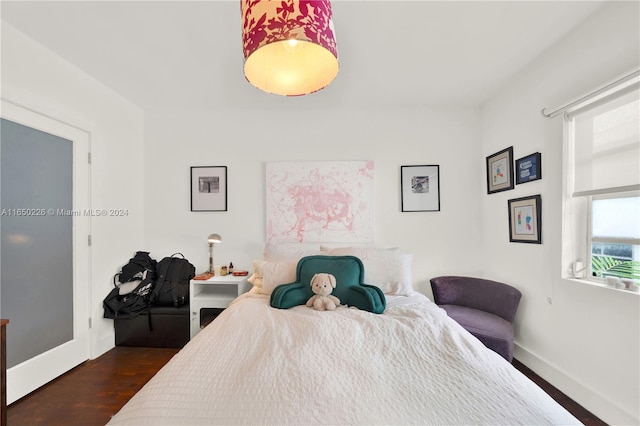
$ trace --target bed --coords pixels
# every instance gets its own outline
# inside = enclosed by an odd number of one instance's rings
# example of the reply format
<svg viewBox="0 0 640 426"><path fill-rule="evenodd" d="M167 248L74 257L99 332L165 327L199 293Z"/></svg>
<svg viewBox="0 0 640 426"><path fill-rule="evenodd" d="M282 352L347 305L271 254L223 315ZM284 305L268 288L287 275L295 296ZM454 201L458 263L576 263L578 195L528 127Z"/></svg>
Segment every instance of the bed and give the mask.
<svg viewBox="0 0 640 426"><path fill-rule="evenodd" d="M305 425L328 424L336 425L445 424L501 424L506 425L581 424L573 416L503 358L490 350L446 315L444 311L420 293L405 288L402 294L386 294L386 308L381 315L342 305L334 311L318 311L302 305L286 309L272 308L263 288L255 286L251 291L240 296L208 326L199 333L111 419L109 425L139 425L288 424Z"/></svg>

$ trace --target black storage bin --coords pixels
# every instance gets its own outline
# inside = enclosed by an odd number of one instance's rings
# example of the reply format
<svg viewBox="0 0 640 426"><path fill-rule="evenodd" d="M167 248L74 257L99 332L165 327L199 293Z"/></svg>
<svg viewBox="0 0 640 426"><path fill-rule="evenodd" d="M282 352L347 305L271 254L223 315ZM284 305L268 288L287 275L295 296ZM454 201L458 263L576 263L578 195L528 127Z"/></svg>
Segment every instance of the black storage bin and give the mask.
<svg viewBox="0 0 640 426"><path fill-rule="evenodd" d="M166 306L153 306L150 310L151 316L152 332L149 328L149 319L146 313L139 315L132 319L114 319L115 333L115 345L120 346L153 347L166 348L182 348L190 339L190 312L189 305L185 305L180 307Z"/></svg>

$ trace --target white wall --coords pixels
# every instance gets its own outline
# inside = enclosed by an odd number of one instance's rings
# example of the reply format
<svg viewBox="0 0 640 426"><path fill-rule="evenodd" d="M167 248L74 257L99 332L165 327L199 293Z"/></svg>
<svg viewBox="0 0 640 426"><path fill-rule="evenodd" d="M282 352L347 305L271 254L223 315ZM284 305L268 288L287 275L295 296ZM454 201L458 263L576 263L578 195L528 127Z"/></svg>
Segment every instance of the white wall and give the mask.
<svg viewBox="0 0 640 426"><path fill-rule="evenodd" d="M125 217L91 218L91 229L93 241L90 256L90 311L93 321L91 356L96 357L114 346L113 321L103 319L102 301L112 287L111 280L113 275L142 244L142 221L143 217L142 184L143 115L141 110L111 90L24 35L8 24L2 21L2 81L2 97L86 131L90 133L92 158L91 175L91 205L86 208L126 208L130 213Z"/></svg>
<svg viewBox="0 0 640 426"><path fill-rule="evenodd" d="M484 276L508 282L521 289L524 295L516 324L516 357L609 423L638 423L639 377L639 305L637 296L560 279L561 197L561 170L562 140L560 119L542 119L541 107L554 107L595 88L638 65L638 2L615 3L605 5L586 23L540 57L479 113L473 109L342 110L288 111L250 109L151 111L142 111L4 23L2 27L2 94L89 131L92 138L92 207L128 207L129 217L92 220L91 309L94 321L93 355L98 355L113 346L112 322L102 318L101 302L109 288L113 273L135 250L148 249L157 259L180 250L202 271L207 267L206 236L214 231L223 235L224 243L216 247L216 259L221 262L233 261L237 268L250 269L252 260L261 254L265 236L264 166L266 161L345 160L375 160L376 246L396 246L415 254L414 276L417 288L430 296L429 277L452 273ZM543 179L500 194L486 195L484 157L513 144L516 158L538 151L542 152ZM441 165L441 213L400 213L399 166L412 164L437 164ZM189 212L189 167L196 165L227 165L229 175L229 212ZM539 193L543 196L543 245L508 243L507 199Z"/></svg>
<svg viewBox="0 0 640 426"><path fill-rule="evenodd" d="M610 82L640 65L640 30L638 26L639 2L612 2L602 7L594 15L552 48L539 57L482 109L481 124L482 158L513 144L516 159L537 151L542 153L542 180L516 186L515 190L481 196L484 276L511 283L524 293L516 322L516 357L609 424L638 424L640 399L639 350L640 323L638 295L561 279L560 263L562 228L562 116L551 119L541 117L540 110L544 107L554 109ZM507 200L541 193L543 238L543 245L509 243Z"/></svg>
<svg viewBox="0 0 640 426"><path fill-rule="evenodd" d="M481 172L477 111L464 109L442 110L411 109L382 111L333 109L308 111L295 110L238 110L160 111L145 113L145 205L144 226L146 247L158 258L180 251L202 272L208 267L207 235L214 232L222 235L223 243L215 246L216 263L233 262L237 269L251 269L253 259L261 257L265 239L265 164L269 161L310 161L375 160L375 245L382 247L399 246L404 253L415 253L414 277L418 289L430 295L429 277L450 273L478 273L481 267L476 259L462 259L462 253L479 245L479 216L476 208L481 198L482 182L476 178ZM400 213L400 165L440 164L441 212ZM221 166L228 166L228 212L190 212L189 174L191 166Z"/></svg>

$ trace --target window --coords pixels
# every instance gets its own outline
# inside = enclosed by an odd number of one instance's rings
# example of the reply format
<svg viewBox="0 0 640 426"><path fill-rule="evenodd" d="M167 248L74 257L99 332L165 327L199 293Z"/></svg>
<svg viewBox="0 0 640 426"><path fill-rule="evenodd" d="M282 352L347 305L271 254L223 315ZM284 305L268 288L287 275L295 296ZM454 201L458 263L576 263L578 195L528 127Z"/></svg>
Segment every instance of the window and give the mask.
<svg viewBox="0 0 640 426"><path fill-rule="evenodd" d="M563 276L567 278L585 278L592 281L604 281L607 277L630 278L640 285L640 78L636 78L582 103L565 112L564 199L563 214Z"/></svg>
<svg viewBox="0 0 640 426"><path fill-rule="evenodd" d="M635 193L604 196L593 196L590 201L591 209L591 275L596 277L617 276L621 278L628 278L628 268L633 269L634 262L640 263L640 195Z"/></svg>

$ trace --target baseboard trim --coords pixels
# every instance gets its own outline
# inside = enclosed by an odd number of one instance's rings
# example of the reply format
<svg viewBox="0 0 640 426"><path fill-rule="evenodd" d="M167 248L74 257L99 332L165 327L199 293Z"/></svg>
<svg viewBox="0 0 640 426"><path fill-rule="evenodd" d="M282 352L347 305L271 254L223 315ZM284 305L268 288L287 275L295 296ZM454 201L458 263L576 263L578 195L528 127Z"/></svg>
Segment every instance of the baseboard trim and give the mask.
<svg viewBox="0 0 640 426"><path fill-rule="evenodd" d="M514 357L523 364L532 370L538 375L561 391L605 422L611 425L623 425L640 424L639 418L615 402L562 371L562 369L530 350L515 342L514 353Z"/></svg>
<svg viewBox="0 0 640 426"><path fill-rule="evenodd" d="M105 336L102 336L96 340L95 344L91 352L91 359L94 359L102 355L115 347L115 335L113 331L112 331Z"/></svg>

